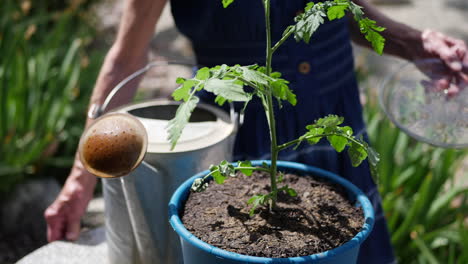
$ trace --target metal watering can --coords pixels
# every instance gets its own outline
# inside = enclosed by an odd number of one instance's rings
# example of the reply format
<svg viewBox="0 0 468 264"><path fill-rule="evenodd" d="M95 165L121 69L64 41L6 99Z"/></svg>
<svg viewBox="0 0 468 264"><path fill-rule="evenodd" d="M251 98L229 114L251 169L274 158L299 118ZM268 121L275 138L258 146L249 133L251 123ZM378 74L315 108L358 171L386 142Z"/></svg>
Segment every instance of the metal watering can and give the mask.
<svg viewBox="0 0 468 264"><path fill-rule="evenodd" d="M148 133L148 149L143 162L130 174L121 178L103 179L103 187L105 203L106 229L109 262L114 264L143 263L158 263L171 264L183 263L179 238L169 225L168 218L168 212L167 205L174 190L188 178L214 164L231 159L234 140L237 127L237 116L232 109L230 115L215 107L204 104L199 104L193 113L190 121L184 130L177 146L171 152L165 129L168 121L174 117L179 103L163 99L126 105L112 112L129 113L141 121ZM90 111L91 117L97 117L104 111L113 96L128 83L154 67L167 67L171 65L181 65L181 63L161 62L153 62L125 79L113 89L102 106L93 106ZM189 64L182 64L188 66L193 66Z"/></svg>

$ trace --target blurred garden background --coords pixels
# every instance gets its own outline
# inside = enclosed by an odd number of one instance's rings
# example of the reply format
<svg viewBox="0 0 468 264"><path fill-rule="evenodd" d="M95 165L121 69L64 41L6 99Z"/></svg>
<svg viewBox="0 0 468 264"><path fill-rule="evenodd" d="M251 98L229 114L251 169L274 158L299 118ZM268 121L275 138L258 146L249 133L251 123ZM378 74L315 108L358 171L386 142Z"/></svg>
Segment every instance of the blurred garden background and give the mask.
<svg viewBox="0 0 468 264"><path fill-rule="evenodd" d="M42 215L43 211L54 199L69 172L83 127L90 94L105 54L113 40L122 10L122 0L73 0L63 1L1 0L0 13L0 263L13 263L30 252L46 243L45 224ZM356 63L370 139L373 145L381 155L379 188L399 263L468 263L468 150L439 149L413 140L393 126L384 115L378 104L378 88L383 78L401 64L400 60L386 56L380 57L357 47L355 51ZM430 27L468 41L468 0L373 0L383 12L396 19L422 29ZM189 43L174 27L170 12L166 7L151 45L150 60L172 60L195 61Z"/></svg>

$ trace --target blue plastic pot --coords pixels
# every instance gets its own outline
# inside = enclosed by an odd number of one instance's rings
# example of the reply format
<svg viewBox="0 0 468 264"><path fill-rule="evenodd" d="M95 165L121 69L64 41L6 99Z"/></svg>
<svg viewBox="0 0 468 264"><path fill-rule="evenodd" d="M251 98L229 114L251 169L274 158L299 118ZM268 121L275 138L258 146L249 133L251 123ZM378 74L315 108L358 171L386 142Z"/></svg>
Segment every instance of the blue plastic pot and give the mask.
<svg viewBox="0 0 468 264"><path fill-rule="evenodd" d="M374 223L374 210L368 198L353 184L337 175L327 171L299 163L279 161L278 166L279 170L296 173L300 175L308 174L327 179L343 186L348 190L350 200L355 201L355 205L362 208L364 212L365 220L362 230L354 237L349 241L337 248L317 254L306 256L287 258L268 258L248 256L226 251L208 244L202 241L189 232L182 223L179 214L183 209L183 205L189 194L191 185L196 178L200 178L206 175L209 171L204 171L192 177L186 181L176 190L171 199L169 205L169 211L170 223L177 234L180 235L183 254L184 264L223 264L246 263L325 263L329 264L344 263L349 264L356 263L360 246L370 233ZM264 162L270 163L267 161L252 161L253 166L259 166Z"/></svg>

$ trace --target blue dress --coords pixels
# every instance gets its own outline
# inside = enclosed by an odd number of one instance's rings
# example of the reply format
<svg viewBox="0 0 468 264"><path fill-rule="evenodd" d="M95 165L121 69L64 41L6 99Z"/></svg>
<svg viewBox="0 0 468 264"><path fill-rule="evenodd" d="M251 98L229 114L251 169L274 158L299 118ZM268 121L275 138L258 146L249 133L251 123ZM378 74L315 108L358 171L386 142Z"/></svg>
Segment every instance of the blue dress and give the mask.
<svg viewBox="0 0 468 264"><path fill-rule="evenodd" d="M305 133L305 127L321 117L331 114L345 117L345 124L351 126L356 134L366 136L357 83L355 77L353 56L347 24L347 18L325 23L313 36L309 45L302 42L297 43L292 37L277 50L273 57L273 70L281 72L284 78L290 81L290 85L297 97L298 103L294 107L285 102L282 109L275 111L278 142L280 144L295 139ZM177 28L192 41L198 64L204 66L213 66L221 64L234 65L265 64L265 27L262 2L258 0L238 0L226 9L222 7L221 0L171 0L172 10ZM319 167L333 172L349 180L365 192L373 203L376 214L376 224L370 236L361 247L359 259L359 263L379 264L394 263L394 258L384 216L380 204L380 196L370 175L367 162L354 169L346 153L338 153L325 142L312 146L305 144L295 151L285 150L279 154L279 159L299 162ZM257 100L250 103L246 110L245 119L237 135L234 153L235 160L256 159L269 159L270 140L266 118L261 103ZM294 23L293 17L305 7L307 0L271 0L271 23L273 44L280 39L284 28ZM201 99L207 102L213 102L213 96L209 94L201 94Z"/></svg>

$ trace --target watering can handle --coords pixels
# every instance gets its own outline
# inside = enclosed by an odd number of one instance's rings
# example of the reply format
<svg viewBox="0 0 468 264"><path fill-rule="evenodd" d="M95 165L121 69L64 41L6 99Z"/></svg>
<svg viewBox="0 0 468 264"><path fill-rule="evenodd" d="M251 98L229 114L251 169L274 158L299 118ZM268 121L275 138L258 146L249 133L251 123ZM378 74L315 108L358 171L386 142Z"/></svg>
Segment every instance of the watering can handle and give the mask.
<svg viewBox="0 0 468 264"><path fill-rule="evenodd" d="M87 114L88 118L92 118L94 119L102 115L108 106L113 97L120 91L120 89L136 78L150 69L154 67L162 66L175 65L181 65L195 67L197 66L189 62L164 61L155 61L149 63L144 67L128 76L114 87L106 98L102 105L92 104ZM243 115L241 112L240 114L235 111L232 101L229 105L230 107L230 114L231 122L237 126L242 125L243 121Z"/></svg>

